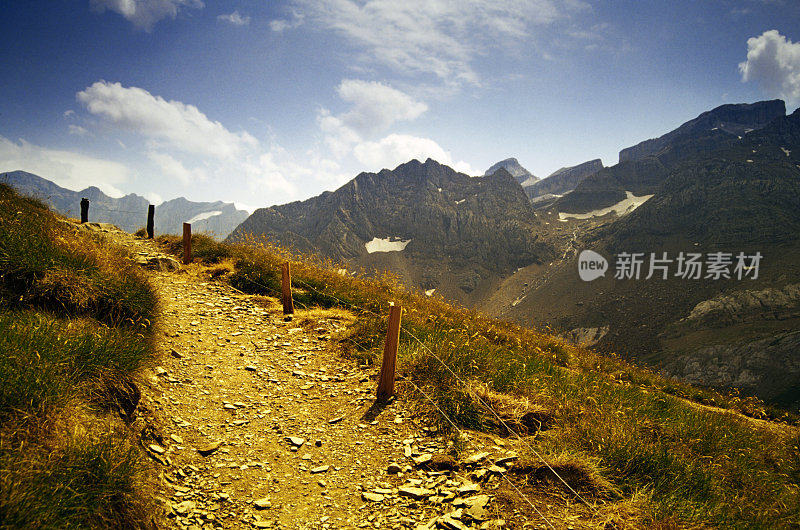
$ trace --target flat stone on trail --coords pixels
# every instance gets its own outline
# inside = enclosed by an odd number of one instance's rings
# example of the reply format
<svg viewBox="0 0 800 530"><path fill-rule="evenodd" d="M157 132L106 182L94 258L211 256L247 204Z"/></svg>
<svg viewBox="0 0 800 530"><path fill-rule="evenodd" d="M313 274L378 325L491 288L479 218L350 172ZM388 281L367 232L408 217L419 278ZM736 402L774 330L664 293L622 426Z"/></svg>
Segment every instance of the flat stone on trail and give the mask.
<svg viewBox="0 0 800 530"><path fill-rule="evenodd" d="M271 507L272 505L270 498L265 497L265 498L255 500L253 503L254 506L259 509L266 509Z"/></svg>
<svg viewBox="0 0 800 530"><path fill-rule="evenodd" d="M479 507L484 507L489 502L490 498L488 495L475 495L477 496L470 497L462 500L464 504L470 507L478 506Z"/></svg>
<svg viewBox="0 0 800 530"><path fill-rule="evenodd" d="M432 454L430 453L424 453L419 456L413 458L413 461L416 466L422 466L430 462L432 458Z"/></svg>
<svg viewBox="0 0 800 530"><path fill-rule="evenodd" d="M323 473L328 471L330 467L329 465L325 465L314 468L313 467L310 471L312 474Z"/></svg>
<svg viewBox="0 0 800 530"><path fill-rule="evenodd" d="M245 370L248 371L256 372L258 368L254 365L247 365L246 367L245 365Z"/></svg>
<svg viewBox="0 0 800 530"><path fill-rule="evenodd" d="M153 452L159 454L163 454L166 452L165 448L159 445L155 444L151 444L147 447Z"/></svg>
<svg viewBox="0 0 800 530"><path fill-rule="evenodd" d="M344 416L339 416L328 421L329 424L335 424L343 420L344 418Z"/></svg>
<svg viewBox="0 0 800 530"><path fill-rule="evenodd" d="M362 495L362 499L366 501L375 502L381 502L384 498L384 496L380 494L369 492L363 492Z"/></svg>
<svg viewBox="0 0 800 530"><path fill-rule="evenodd" d="M471 455L464 460L465 465L471 465L476 464L486 459L491 454L487 452L479 452Z"/></svg>
<svg viewBox="0 0 800 530"><path fill-rule="evenodd" d="M298 447L302 446L305 442L306 441L304 438L298 437L287 437L286 439L294 446Z"/></svg>
<svg viewBox="0 0 800 530"><path fill-rule="evenodd" d="M188 500L180 503L174 504L172 506L173 511L177 514L181 515L185 515L191 512L195 509L196 505L195 501Z"/></svg>
<svg viewBox="0 0 800 530"><path fill-rule="evenodd" d="M513 453L500 457L495 460L495 464L499 466L503 466L512 462L518 460L518 456Z"/></svg>
<svg viewBox="0 0 800 530"><path fill-rule="evenodd" d="M217 441L200 448L197 448L198 453L204 456L209 456L215 452L221 447L222 443L221 441Z"/></svg>
<svg viewBox="0 0 800 530"><path fill-rule="evenodd" d="M468 530L468 527L458 520L454 518L449 514L440 517L437 521L437 526L450 530Z"/></svg>
<svg viewBox="0 0 800 530"><path fill-rule="evenodd" d="M403 486L398 489L398 493L400 496L409 497L417 500L432 496L435 492L431 489L408 486Z"/></svg>
<svg viewBox="0 0 800 530"><path fill-rule="evenodd" d="M480 489L479 485L472 483L467 483L462 486L458 488L458 493L462 495L472 493L477 493Z"/></svg>

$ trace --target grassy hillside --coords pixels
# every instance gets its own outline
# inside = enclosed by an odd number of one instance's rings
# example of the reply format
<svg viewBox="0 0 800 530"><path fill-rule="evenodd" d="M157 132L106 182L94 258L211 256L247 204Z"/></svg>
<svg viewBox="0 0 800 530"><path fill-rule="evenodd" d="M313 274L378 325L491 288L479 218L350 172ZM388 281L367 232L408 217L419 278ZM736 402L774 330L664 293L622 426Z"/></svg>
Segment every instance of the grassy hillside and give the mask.
<svg viewBox="0 0 800 530"><path fill-rule="evenodd" d="M120 416L129 422L132 402L139 399L131 384L133 374L153 356L153 323L157 313L156 295L139 269L131 265L121 250L116 252L52 214L41 202L21 197L5 185L0 185L0 352L0 491L0 528L150 528L154 512L142 478L143 465L140 452Z"/></svg>
<svg viewBox="0 0 800 530"><path fill-rule="evenodd" d="M291 260L297 311L316 306L341 306L358 313L357 324L336 339L339 353L375 364L382 351L388 302L394 301L405 308L397 370L404 378L397 383L401 397L415 403L444 430L450 427L443 413L462 427L508 437L509 433L488 408L487 403L505 419L508 427L526 437L528 445L570 476L570 481L597 505L611 528L698 528L782 528L800 524L800 438L795 427L754 420L768 415L760 401L693 388L629 365L613 356L602 356L558 340L549 334L493 320L433 298L421 297L405 291L391 275L376 279L345 273L338 264L292 254L255 239L241 245L222 245L202 236L194 236L195 255L213 266L210 275L246 292L274 296L279 293L281 262ZM518 466L526 493L546 492L554 477L542 465ZM181 242L165 236L160 242L178 254ZM528 462L538 461L532 450ZM433 399L435 405L423 397L422 391Z"/></svg>

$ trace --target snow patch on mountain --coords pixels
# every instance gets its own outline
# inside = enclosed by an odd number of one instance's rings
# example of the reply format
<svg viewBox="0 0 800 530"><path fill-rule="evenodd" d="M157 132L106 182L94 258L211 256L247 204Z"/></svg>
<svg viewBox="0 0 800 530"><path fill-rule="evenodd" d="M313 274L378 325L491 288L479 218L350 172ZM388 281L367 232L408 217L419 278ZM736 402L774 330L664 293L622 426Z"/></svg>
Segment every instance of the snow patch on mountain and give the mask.
<svg viewBox="0 0 800 530"><path fill-rule="evenodd" d="M370 241L365 243L365 247L368 253L402 251L410 243L411 239L407 240L403 240L399 238L387 238L383 239L375 237ZM393 242L392 239L396 239Z"/></svg>
<svg viewBox="0 0 800 530"><path fill-rule="evenodd" d="M221 215L222 211L215 210L215 211L204 212L196 215L187 221L186 222L190 224L205 220L215 216Z"/></svg>
<svg viewBox="0 0 800 530"><path fill-rule="evenodd" d="M640 206L645 202L650 199L653 195L634 196L631 192L626 191L626 199L608 207L584 213L571 213L559 212L559 220L563 220L572 218L577 219L586 219L603 216L613 212L616 215L621 216L631 212Z"/></svg>

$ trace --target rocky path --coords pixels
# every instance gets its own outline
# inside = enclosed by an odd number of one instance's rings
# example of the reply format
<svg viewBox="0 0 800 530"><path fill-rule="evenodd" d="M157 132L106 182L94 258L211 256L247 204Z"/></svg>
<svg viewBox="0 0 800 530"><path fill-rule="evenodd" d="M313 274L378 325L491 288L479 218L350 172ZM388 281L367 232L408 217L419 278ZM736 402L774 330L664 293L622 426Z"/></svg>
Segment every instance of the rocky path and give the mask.
<svg viewBox="0 0 800 530"><path fill-rule="evenodd" d="M492 463L491 451L462 466L461 474L450 469L456 463L444 455L447 442L416 423L395 403L379 411L373 407L377 370L367 370L329 352L326 347L331 336L354 320L352 314L339 310L299 311L294 320L285 322L277 300L240 294L224 284L206 280L201 266L193 265L175 272L153 272L163 306L162 331L162 360L150 376L141 407L160 423L144 442L152 457L162 465L162 498L172 522L177 528L494 528L503 526L490 496L483 493ZM499 457L499 464L508 465L512 460Z"/></svg>

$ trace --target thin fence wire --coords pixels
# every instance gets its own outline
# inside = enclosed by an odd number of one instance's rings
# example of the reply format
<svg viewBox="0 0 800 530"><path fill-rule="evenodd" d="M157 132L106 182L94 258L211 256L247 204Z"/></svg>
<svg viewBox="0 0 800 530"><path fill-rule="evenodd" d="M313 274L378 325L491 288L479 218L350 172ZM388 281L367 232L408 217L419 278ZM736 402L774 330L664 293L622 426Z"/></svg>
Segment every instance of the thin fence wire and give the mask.
<svg viewBox="0 0 800 530"><path fill-rule="evenodd" d="M417 391L425 397L452 426L458 433L461 438L471 442L471 440L456 424L439 406L430 396L411 380L407 380ZM500 471L500 474L505 481L518 493L545 522L553 530L556 528L552 523L533 503L506 475L504 471ZM479 449L474 443L473 446Z"/></svg>

